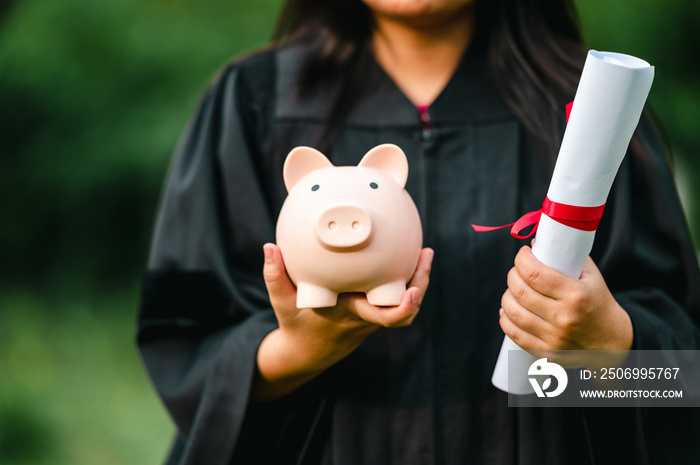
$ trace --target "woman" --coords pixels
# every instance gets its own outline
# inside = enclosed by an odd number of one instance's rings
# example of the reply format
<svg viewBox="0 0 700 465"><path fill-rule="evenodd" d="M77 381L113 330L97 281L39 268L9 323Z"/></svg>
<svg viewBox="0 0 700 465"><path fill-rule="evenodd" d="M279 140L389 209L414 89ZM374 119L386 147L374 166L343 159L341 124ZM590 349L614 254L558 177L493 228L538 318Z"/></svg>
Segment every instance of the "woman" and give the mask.
<svg viewBox="0 0 700 465"><path fill-rule="evenodd" d="M582 280L569 280L535 261L529 249L496 233L476 235L468 224L502 224L538 207L544 198L563 128L563 105L573 98L584 55L567 2L438 0L346 0L342 1L288 0L279 29L287 38L269 50L227 68L208 93L177 154L161 204L141 305L139 339L142 356L179 432L169 464L272 463L375 464L648 463L675 456L684 461L700 457L690 439L698 421L684 412L599 409L508 409L506 396L489 383L504 331L526 349L697 348L700 337L700 275L663 152L645 122L616 180ZM423 220L425 248L400 306L392 308L371 307L361 294L343 295L336 307L314 311L295 308L295 292L274 239L275 220L286 194L281 177L284 158L294 146L311 145L321 149L337 165L355 165L370 148L389 141L405 150L411 167L407 185ZM661 430L670 420L678 429Z"/></svg>

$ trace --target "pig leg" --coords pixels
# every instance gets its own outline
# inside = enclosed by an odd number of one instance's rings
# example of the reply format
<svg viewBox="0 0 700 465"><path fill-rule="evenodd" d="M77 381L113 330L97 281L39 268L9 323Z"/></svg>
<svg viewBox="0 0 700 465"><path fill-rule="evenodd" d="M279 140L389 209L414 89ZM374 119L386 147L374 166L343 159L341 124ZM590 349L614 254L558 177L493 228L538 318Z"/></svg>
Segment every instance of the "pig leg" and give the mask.
<svg viewBox="0 0 700 465"><path fill-rule="evenodd" d="M402 296L406 290L406 282L402 280L383 284L370 290L366 293L368 302L373 305L378 306L396 306L400 304Z"/></svg>
<svg viewBox="0 0 700 465"><path fill-rule="evenodd" d="M309 283L299 282L297 285L297 308L314 308L331 307L337 305L337 293L322 287Z"/></svg>

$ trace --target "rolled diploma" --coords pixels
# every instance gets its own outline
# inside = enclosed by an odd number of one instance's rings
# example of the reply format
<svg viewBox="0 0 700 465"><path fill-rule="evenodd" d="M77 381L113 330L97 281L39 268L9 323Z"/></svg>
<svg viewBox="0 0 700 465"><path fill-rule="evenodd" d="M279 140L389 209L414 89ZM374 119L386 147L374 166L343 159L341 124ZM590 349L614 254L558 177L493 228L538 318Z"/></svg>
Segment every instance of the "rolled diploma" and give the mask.
<svg viewBox="0 0 700 465"><path fill-rule="evenodd" d="M615 177L639 120L653 80L654 68L645 61L628 55L590 50L586 59L547 195L551 201L575 206L592 207L605 203ZM542 213L532 251L534 256L541 262L572 278L580 278L584 264L593 244L595 231L581 231L561 224ZM522 350L506 335L491 379L495 387L513 394L528 394L534 392L527 378L529 363L522 367L524 375L508 381L508 350ZM531 355L531 363L537 359Z"/></svg>

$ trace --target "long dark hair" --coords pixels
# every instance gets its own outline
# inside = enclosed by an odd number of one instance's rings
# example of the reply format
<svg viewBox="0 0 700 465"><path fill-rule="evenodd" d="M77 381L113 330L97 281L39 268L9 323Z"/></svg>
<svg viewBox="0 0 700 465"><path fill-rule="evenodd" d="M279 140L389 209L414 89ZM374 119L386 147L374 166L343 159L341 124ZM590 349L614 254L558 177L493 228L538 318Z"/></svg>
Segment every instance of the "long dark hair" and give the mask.
<svg viewBox="0 0 700 465"><path fill-rule="evenodd" d="M325 153L329 148L352 109L352 105L362 91L363 78L367 64L367 55L362 52L371 36L373 23L369 10L360 0L287 0L283 8L274 36L276 40L297 41L305 41L310 43L311 52L308 60L303 66L298 90L302 98L307 94L311 94L316 86L332 80L337 76L344 76L337 99L330 106L325 125L318 136L315 146Z"/></svg>
<svg viewBox="0 0 700 465"><path fill-rule="evenodd" d="M489 75L507 104L552 161L555 157L561 140L564 105L573 99L585 58L585 52L579 32L577 15L571 0L476 0L476 30L471 47L480 48L485 54ZM275 35L277 39L308 41L312 49L309 60L305 65L300 85L301 95L332 76L345 76L338 99L331 106L326 125L317 144L324 148L332 142L350 112L354 93L359 91L365 66L363 50L371 36L372 18L368 9L361 0L286 0Z"/></svg>

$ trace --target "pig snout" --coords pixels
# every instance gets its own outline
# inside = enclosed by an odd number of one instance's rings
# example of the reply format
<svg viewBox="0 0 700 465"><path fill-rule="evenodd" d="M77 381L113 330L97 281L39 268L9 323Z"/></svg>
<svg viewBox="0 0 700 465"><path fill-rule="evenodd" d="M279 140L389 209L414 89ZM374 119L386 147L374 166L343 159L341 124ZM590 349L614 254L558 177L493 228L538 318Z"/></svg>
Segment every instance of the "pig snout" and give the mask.
<svg viewBox="0 0 700 465"><path fill-rule="evenodd" d="M340 249L355 248L365 246L369 241L372 230L372 222L370 216L367 211L359 207L351 205L341 205L329 208L322 213L316 223L316 232L318 240L324 247L332 249Z"/></svg>

